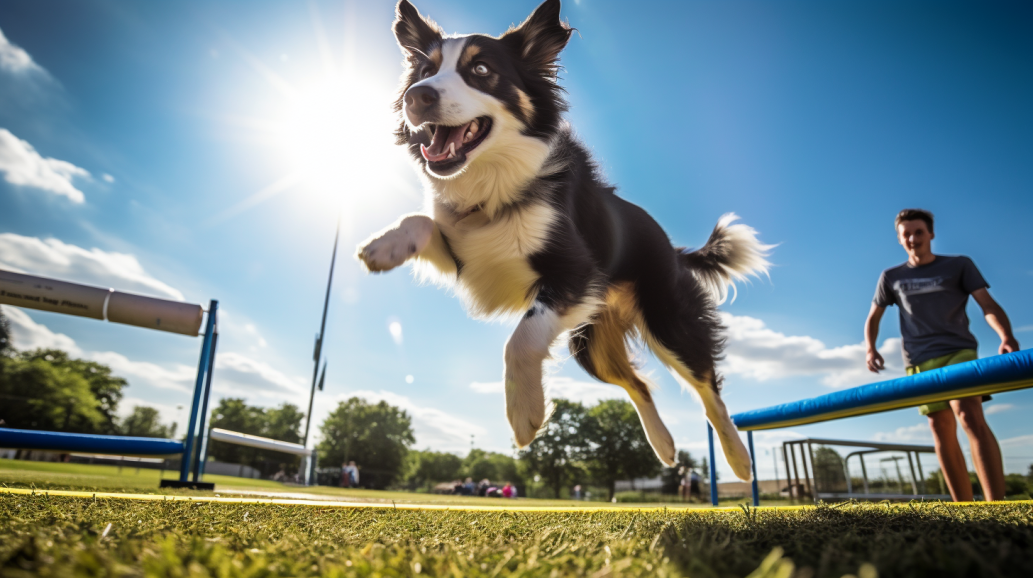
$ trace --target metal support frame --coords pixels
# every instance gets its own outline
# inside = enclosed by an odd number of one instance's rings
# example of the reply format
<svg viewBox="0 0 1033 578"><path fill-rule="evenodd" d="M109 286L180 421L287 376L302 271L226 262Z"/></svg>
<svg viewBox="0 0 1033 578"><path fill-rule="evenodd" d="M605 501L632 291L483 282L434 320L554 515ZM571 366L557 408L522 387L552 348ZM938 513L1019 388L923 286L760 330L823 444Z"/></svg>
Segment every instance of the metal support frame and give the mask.
<svg viewBox="0 0 1033 578"><path fill-rule="evenodd" d="M713 428L708 420L707 425L709 448L709 469L710 487L711 501L713 506L718 506L718 496L717 479L715 459L714 436Z"/></svg>
<svg viewBox="0 0 1033 578"><path fill-rule="evenodd" d="M200 415L198 453L198 458L195 462L193 470L193 481L198 482L202 480L207 459L209 446L209 429L206 424L209 414L209 402L212 386L212 378L215 362L218 338L218 324L216 320L212 343L211 362L208 368L205 388Z"/></svg>
<svg viewBox="0 0 1033 578"><path fill-rule="evenodd" d="M922 497L941 499L950 499L945 494L927 494L919 454L936 452L932 446L810 438L784 441L782 450L784 455L793 462L791 467L787 462L787 475L790 479L790 497L795 488L805 484L815 503L823 499L839 500L843 499L904 500ZM867 468L864 459L866 455L890 451L905 453L909 464L911 494L899 493L872 493L869 484ZM864 449L848 453L843 459L843 466L847 487L847 493L824 492L818 487L814 469L813 446L817 445L859 447ZM863 493L857 492L853 485L853 480L850 475L849 462L855 455L858 459L861 467L863 486ZM797 463L794 447L799 445L801 464ZM799 479L798 465L804 469L803 481ZM811 463L808 469L808 455ZM898 477L903 481L902 472Z"/></svg>
<svg viewBox="0 0 1033 578"><path fill-rule="evenodd" d="M759 507L759 489L757 475L757 458L754 446L753 435L753 431L748 431L747 435L749 450L751 458L752 476L752 498L754 507Z"/></svg>
<svg viewBox="0 0 1033 578"><path fill-rule="evenodd" d="M218 301L211 299L206 322L206 325L193 397L190 415L181 463L179 482L184 484L188 483L189 474L191 470L192 460L197 455L194 450L195 440L195 433L202 395L205 389L205 379L209 374L209 368L214 365L214 350L212 346L214 341Z"/></svg>

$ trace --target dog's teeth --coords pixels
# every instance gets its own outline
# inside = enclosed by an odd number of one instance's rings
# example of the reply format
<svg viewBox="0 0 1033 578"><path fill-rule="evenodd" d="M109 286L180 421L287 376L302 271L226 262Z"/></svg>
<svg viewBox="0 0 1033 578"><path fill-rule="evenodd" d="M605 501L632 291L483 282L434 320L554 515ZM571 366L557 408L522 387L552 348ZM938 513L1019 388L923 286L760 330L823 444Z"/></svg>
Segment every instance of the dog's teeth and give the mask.
<svg viewBox="0 0 1033 578"><path fill-rule="evenodd" d="M476 133L478 129L479 125L477 120L473 120L470 125L469 130L472 133Z"/></svg>
<svg viewBox="0 0 1033 578"><path fill-rule="evenodd" d="M473 132L468 130L464 138L464 142L467 142L472 139L473 135Z"/></svg>
<svg viewBox="0 0 1033 578"><path fill-rule="evenodd" d="M449 157L447 158L454 158L456 154L455 147L455 143L451 142L449 146Z"/></svg>

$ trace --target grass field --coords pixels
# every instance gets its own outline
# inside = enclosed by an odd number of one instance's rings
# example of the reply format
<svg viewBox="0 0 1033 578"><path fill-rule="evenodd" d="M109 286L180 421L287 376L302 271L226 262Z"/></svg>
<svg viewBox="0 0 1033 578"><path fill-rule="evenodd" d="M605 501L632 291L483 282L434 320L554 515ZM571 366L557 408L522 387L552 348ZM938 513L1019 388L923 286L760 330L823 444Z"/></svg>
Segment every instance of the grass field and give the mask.
<svg viewBox="0 0 1033 578"><path fill-rule="evenodd" d="M121 471L115 466L37 462L0 459L0 483L12 487L72 490L89 490L142 493L198 493L187 491L178 492L158 488L161 471L124 467ZM302 488L271 481L205 474L205 480L215 482L218 492L306 493L333 499L387 503L423 503L484 504L485 498L392 491L383 491L319 486ZM570 500L545 500L519 499L522 505L565 505L583 507L612 507L608 502L582 502ZM657 506L657 503L621 503L621 507ZM723 500L722 504L735 505L748 499ZM704 505L671 504L670 507L701 507ZM176 472L166 471L163 477L171 479L177 476ZM775 504L763 502L762 506Z"/></svg>
<svg viewBox="0 0 1033 578"><path fill-rule="evenodd" d="M575 512L491 512L412 510L379 506L354 508L307 505L248 504L98 499L4 493L0 488L0 577L55 576L210 576L229 577L320 576L664 576L781 578L819 576L1032 576L1033 564L1033 505L1027 501L962 507L946 504L848 505L798 509L747 509L587 510ZM94 471L16 471L0 463L0 483L10 486L44 478L70 488L90 479L110 480ZM12 471L21 472L20 483L12 478Z"/></svg>

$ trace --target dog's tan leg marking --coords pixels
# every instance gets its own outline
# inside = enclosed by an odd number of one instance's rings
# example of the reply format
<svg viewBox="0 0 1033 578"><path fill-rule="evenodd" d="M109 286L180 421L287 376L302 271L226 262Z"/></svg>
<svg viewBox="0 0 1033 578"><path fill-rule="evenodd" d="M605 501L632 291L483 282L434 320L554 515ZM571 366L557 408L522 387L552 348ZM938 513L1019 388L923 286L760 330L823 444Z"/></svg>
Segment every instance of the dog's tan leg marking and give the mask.
<svg viewBox="0 0 1033 578"><path fill-rule="evenodd" d="M594 306L589 304L577 306L561 315L535 301L531 312L522 319L505 346L504 357L504 378L506 401L506 414L513 430L516 443L520 449L530 444L546 420L546 405L543 384L543 363L549 356L550 349L559 336L586 321L592 314Z"/></svg>
<svg viewBox="0 0 1033 578"><path fill-rule="evenodd" d="M388 271L397 267L410 258L417 257L428 261L444 272L455 271L455 263L449 254L437 225L431 218L425 215L416 214L403 217L393 225L372 236L360 245L357 256L370 272Z"/></svg>
<svg viewBox="0 0 1033 578"><path fill-rule="evenodd" d="M589 353L597 376L606 382L623 387L629 395L636 408L647 437L658 458L667 465L674 465L676 457L676 448L672 437L659 415L650 392L651 384L636 371L631 359L628 340L634 337L639 324L640 316L630 287L617 287L607 293L606 306L593 321L593 331L588 344Z"/></svg>
<svg viewBox="0 0 1033 578"><path fill-rule="evenodd" d="M738 478L745 481L752 481L751 458L737 431L719 394L712 382L714 378L710 375L696 376L670 351L657 342L653 337L647 334L646 340L654 354L670 369L686 389L690 388L697 393L704 407L706 417L717 433L726 459Z"/></svg>

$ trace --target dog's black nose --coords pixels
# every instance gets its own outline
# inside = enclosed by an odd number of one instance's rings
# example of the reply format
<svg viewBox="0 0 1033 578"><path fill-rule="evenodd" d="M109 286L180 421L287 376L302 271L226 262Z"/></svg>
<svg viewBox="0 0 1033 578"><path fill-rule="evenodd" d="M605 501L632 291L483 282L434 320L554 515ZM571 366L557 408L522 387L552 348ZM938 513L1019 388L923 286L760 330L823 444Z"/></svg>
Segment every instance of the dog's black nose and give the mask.
<svg viewBox="0 0 1033 578"><path fill-rule="evenodd" d="M406 111L409 116L410 120L414 122L422 120L425 114L438 104L439 100L439 94L437 90L428 86L414 86L406 92L404 98L406 107Z"/></svg>

